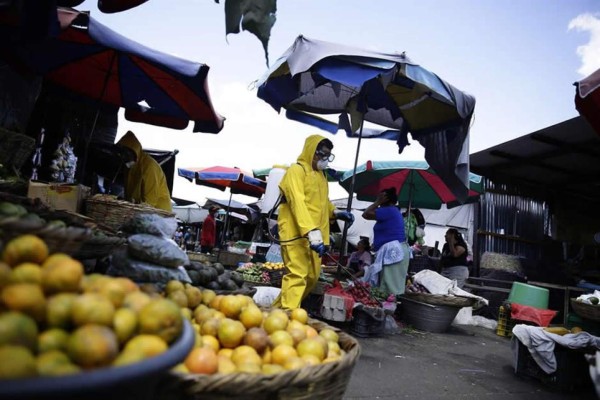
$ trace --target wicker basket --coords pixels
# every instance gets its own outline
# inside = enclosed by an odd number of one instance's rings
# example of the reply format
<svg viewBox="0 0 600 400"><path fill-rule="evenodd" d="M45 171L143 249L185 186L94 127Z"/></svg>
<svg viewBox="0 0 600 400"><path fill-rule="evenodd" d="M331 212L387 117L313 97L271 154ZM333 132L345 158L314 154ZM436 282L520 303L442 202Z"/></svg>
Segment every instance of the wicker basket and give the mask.
<svg viewBox="0 0 600 400"><path fill-rule="evenodd" d="M86 199L86 210L85 214L95 220L103 223L112 229L116 230L126 221L138 213L146 213L157 214L166 217L171 217L175 215L162 209L158 209L145 204L136 204L121 200L115 199L113 195L95 195Z"/></svg>
<svg viewBox="0 0 600 400"><path fill-rule="evenodd" d="M338 266L330 266L324 265L322 266L321 267L321 271L325 273L332 274L336 274L338 269Z"/></svg>
<svg viewBox="0 0 600 400"><path fill-rule="evenodd" d="M245 254L236 253L224 251L220 251L216 257L216 261L226 266L233 266L237 267L239 263L243 263L250 262L252 256Z"/></svg>
<svg viewBox="0 0 600 400"><path fill-rule="evenodd" d="M219 400L272 400L313 399L342 399L351 376L352 371L360 353L360 347L357 341L351 336L339 330L340 346L346 353L341 360L270 375L241 373L206 375L170 373L160 385L155 398L159 400L194 400L198 399ZM320 321L309 320L309 324L319 331L326 328L337 330Z"/></svg>
<svg viewBox="0 0 600 400"><path fill-rule="evenodd" d="M43 240L47 245L50 253L62 252L74 256L84 243L87 240L93 235L90 229L74 227L58 227L53 225L49 225L36 221L24 220L16 218L8 218L0 221L0 239L7 241L21 235L30 234L37 236Z"/></svg>
<svg viewBox="0 0 600 400"><path fill-rule="evenodd" d="M188 257L190 261L205 262L209 262L213 263L216 262L216 256L209 254L205 254L194 252L187 252Z"/></svg>
<svg viewBox="0 0 600 400"><path fill-rule="evenodd" d="M424 303L434 305L448 306L461 307L469 307L474 305L477 303L477 299L468 297L457 296L451 295L433 294L427 293L417 293L405 292L403 296L408 298L414 300Z"/></svg>
<svg viewBox="0 0 600 400"><path fill-rule="evenodd" d="M600 305L593 305L585 303L578 301L574 298L571 298L570 300L572 308L576 314L585 319L596 321L600 321Z"/></svg>
<svg viewBox="0 0 600 400"><path fill-rule="evenodd" d="M18 133L10 131L0 127L0 164L14 166L18 171L28 159L35 148L35 140L31 137Z"/></svg>

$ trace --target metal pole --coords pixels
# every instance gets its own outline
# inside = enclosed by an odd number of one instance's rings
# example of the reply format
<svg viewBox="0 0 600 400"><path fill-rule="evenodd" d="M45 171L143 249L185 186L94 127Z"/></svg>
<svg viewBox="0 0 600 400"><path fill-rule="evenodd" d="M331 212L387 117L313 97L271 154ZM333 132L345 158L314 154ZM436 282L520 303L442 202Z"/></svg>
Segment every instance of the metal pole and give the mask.
<svg viewBox="0 0 600 400"><path fill-rule="evenodd" d="M79 174L81 182L85 176L85 167L86 167L89 149L89 145L95 129L99 115L101 106L102 100L105 94L108 83L113 67L117 54L116 50L112 54L108 70L105 76L102 89L100 96L97 100L98 101L98 105L92 126L90 131L88 135L85 139L85 144L83 157L81 165L81 170Z"/></svg>
<svg viewBox="0 0 600 400"><path fill-rule="evenodd" d="M364 123L364 116L363 116L360 127L359 132L357 148L355 156L354 166L352 175L348 201L346 209L349 212L351 212L352 203L353 199L356 173L357 166L361 143L362 139L362 135ZM345 256L347 251L347 245L346 240L349 227L347 222L345 222L342 237L340 248L340 256ZM341 272L340 266L338 264L337 275L340 276Z"/></svg>

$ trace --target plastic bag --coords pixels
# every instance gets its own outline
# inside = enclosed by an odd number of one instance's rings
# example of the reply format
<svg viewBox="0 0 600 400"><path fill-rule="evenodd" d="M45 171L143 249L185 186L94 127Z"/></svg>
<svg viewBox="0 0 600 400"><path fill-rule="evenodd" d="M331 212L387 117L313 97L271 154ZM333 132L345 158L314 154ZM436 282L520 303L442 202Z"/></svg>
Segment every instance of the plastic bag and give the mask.
<svg viewBox="0 0 600 400"><path fill-rule="evenodd" d="M162 266L174 268L179 266L186 265L190 262L186 253L178 247L176 243L171 240L162 238L148 234L137 234L128 237L129 254L134 257L141 260L155 263Z"/></svg>
<svg viewBox="0 0 600 400"><path fill-rule="evenodd" d="M163 217L157 214L142 213L138 213L125 222L120 228L124 232L131 234L139 234L143 233L166 238L173 238L174 235L177 229L177 220L174 218Z"/></svg>
<svg viewBox="0 0 600 400"><path fill-rule="evenodd" d="M259 306L264 307L270 307L282 290L278 288L259 286L261 287L256 287L256 292L253 297L254 302Z"/></svg>
<svg viewBox="0 0 600 400"><path fill-rule="evenodd" d="M386 315L385 319L384 328L384 333L387 334L394 334L398 333L399 329L399 328L394 318L390 315Z"/></svg>
<svg viewBox="0 0 600 400"><path fill-rule="evenodd" d="M176 280L191 283L191 279L183 267L175 268L169 268L146 262L130 258L125 249L121 249L114 252L111 258L111 263L106 272L107 275L116 276L123 276L131 279L136 282L166 283L171 280Z"/></svg>

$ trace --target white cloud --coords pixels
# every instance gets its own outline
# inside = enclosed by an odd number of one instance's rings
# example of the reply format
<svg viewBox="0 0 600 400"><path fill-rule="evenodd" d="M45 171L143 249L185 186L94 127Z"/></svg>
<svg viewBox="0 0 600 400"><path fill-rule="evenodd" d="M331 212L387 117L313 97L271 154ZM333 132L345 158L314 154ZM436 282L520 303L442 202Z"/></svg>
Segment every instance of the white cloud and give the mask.
<svg viewBox="0 0 600 400"><path fill-rule="evenodd" d="M586 13L578 16L570 21L568 28L570 30L589 32L590 36L589 42L577 48L577 53L581 60L582 64L578 71L584 77L589 75L600 68L600 14L594 14Z"/></svg>

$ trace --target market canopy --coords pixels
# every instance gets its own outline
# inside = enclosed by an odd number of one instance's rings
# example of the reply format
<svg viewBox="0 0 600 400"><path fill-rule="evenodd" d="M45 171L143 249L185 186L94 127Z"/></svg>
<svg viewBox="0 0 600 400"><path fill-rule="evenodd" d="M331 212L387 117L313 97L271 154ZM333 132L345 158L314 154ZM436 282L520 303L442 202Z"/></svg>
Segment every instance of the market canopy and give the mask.
<svg viewBox="0 0 600 400"><path fill-rule="evenodd" d="M580 81L575 83L576 89L575 102L576 108L579 112L590 124L599 136L600 134L600 68L593 73Z"/></svg>
<svg viewBox="0 0 600 400"><path fill-rule="evenodd" d="M269 174L273 168L281 168L288 169L289 165L283 166L276 166L268 168L253 169L252 171L255 178L265 180L268 178ZM325 168L325 172L328 182L338 182L341 177L346 171L344 170L338 170L331 168Z"/></svg>

